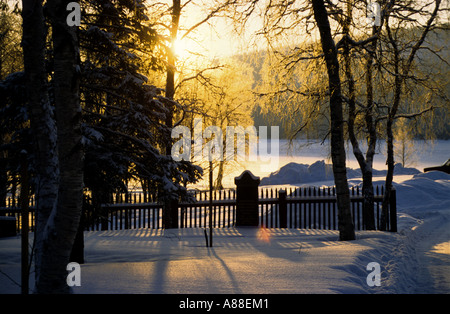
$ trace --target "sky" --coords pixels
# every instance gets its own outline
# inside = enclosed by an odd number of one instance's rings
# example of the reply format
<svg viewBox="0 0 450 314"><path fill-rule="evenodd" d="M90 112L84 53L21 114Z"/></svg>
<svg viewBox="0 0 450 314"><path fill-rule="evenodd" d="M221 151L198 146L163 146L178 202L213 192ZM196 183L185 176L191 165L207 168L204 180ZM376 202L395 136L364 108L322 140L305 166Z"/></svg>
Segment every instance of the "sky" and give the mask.
<svg viewBox="0 0 450 314"><path fill-rule="evenodd" d="M181 59L191 57L199 53L204 55L210 60L217 58L226 57L246 51L256 49L252 40L252 35L260 27L256 17L250 20L244 32L238 35L234 30L233 21L224 17L214 17L207 22L201 25L182 40L177 42L177 53ZM180 29L178 38L181 39L185 32L183 29L188 29L204 19L208 14L208 8L197 2L192 2L183 9L180 21Z"/></svg>

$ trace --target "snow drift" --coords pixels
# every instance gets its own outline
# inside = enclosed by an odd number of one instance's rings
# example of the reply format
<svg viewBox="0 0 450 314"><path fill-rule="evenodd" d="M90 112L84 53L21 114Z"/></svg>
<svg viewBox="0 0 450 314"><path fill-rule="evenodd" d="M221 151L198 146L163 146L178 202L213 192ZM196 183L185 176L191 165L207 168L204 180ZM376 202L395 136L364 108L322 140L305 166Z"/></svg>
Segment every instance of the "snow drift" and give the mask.
<svg viewBox="0 0 450 314"><path fill-rule="evenodd" d="M300 184L333 180L332 164L326 164L324 160L320 160L310 165L291 162L282 167L277 171L272 173L267 177L262 178L260 184L261 186L268 185L277 185ZM405 168L400 163L395 165L394 171L394 175L413 175L421 173L418 169L412 168ZM348 179L359 178L361 177L361 169L355 169L347 168L347 175ZM373 169L373 176L379 176L386 175L387 170L379 170Z"/></svg>

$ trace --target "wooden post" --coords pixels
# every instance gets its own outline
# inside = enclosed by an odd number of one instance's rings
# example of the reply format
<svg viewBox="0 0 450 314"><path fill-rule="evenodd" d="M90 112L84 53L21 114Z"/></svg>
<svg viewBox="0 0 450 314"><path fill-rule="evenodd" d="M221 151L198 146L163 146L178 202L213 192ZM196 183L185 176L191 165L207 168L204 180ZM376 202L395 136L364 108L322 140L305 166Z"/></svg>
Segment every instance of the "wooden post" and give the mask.
<svg viewBox="0 0 450 314"><path fill-rule="evenodd" d="M287 228L287 213L286 190L280 190L279 193L279 214L280 224L280 228Z"/></svg>
<svg viewBox="0 0 450 314"><path fill-rule="evenodd" d="M394 187L392 187L390 195L389 205L390 215L390 231L393 232L397 232L397 218L396 199L396 191Z"/></svg>
<svg viewBox="0 0 450 314"><path fill-rule="evenodd" d="M177 199L173 199L169 200L165 200L163 205L162 218L162 222L163 226L161 226L165 229L178 228L179 226L178 221L179 217L178 212L178 208L179 204ZM156 213L154 215L154 219L158 219Z"/></svg>
<svg viewBox="0 0 450 314"><path fill-rule="evenodd" d="M258 211L258 187L260 182L260 178L255 176L249 171L244 171L240 176L235 178L236 190L236 226L259 226Z"/></svg>
<svg viewBox="0 0 450 314"><path fill-rule="evenodd" d="M178 211L179 203L177 199L175 199L170 201L170 207L172 220L171 223L171 228L177 228L179 227L178 220Z"/></svg>

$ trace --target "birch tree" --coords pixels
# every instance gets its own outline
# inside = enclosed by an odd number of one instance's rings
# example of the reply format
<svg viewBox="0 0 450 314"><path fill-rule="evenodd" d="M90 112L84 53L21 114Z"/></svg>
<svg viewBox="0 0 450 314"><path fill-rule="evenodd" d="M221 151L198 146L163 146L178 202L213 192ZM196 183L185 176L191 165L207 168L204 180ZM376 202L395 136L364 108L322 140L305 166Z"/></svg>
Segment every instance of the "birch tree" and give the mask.
<svg viewBox="0 0 450 314"><path fill-rule="evenodd" d="M381 30L382 21L380 17L376 17L377 21L368 29L372 32L367 36L358 41L355 40L352 28L357 28L353 25L355 20L359 21L359 29L364 28L364 24L361 23L361 16L364 17L358 5L360 2L348 0L343 2L344 7L340 8L336 5L332 5L333 11L341 13L335 15L335 18L342 27L343 36L337 44L342 50L343 75L345 79L346 93L343 94L343 98L346 102L347 106L347 133L352 146L352 151L357 161L362 173L362 192L364 197L363 206L363 224L366 230L375 230L374 202L373 173L373 161L376 150L377 138L377 134L375 118L373 87L373 65L376 54L377 41ZM358 73L358 67L362 67L363 74L359 74L364 77L364 85L357 82L354 73ZM362 52L364 62L360 64L352 60L354 56ZM365 137L367 145L367 150L364 155L359 140ZM358 95L358 89L363 89L365 86L365 101L360 101ZM364 135L358 134L358 130L362 131ZM358 119L363 121L358 123Z"/></svg>
<svg viewBox="0 0 450 314"><path fill-rule="evenodd" d="M54 0L47 3L51 19L52 31L52 39L54 50L54 78L55 102L57 133L57 148L59 167L59 183L56 203L47 219L42 241L42 246L39 252L39 265L36 283L36 293L67 293L70 289L66 282L67 273L66 269L78 227L81 214L83 191L83 173L82 168L83 154L81 142L81 111L79 103L79 54L78 41L75 28L68 26L66 22L66 8L69 1Z"/></svg>
<svg viewBox="0 0 450 314"><path fill-rule="evenodd" d="M326 81L327 91L322 94L320 88L315 90L306 88L306 92L295 88L285 88L281 91L308 97L324 97L329 100L328 107L329 130L331 147L330 151L337 193L337 201L339 212L339 227L341 240L353 240L355 236L350 207L350 199L346 171L346 158L344 136L344 124L342 94L342 86L339 71L341 67L338 57L338 51L330 28L329 15L337 13L333 11L328 12L323 1L289 1L281 0L268 2L258 1L243 1L236 4L239 11L237 15L244 25L255 12L262 12L263 25L259 33L266 38L270 49L283 56L287 67L296 68L303 62L307 62L312 60L325 61L327 77ZM285 36L286 40L294 41L294 47L291 49L276 45L276 39ZM312 36L314 30L318 30L320 41L320 54L313 44L317 37ZM297 134L307 125L303 123L297 127ZM303 35L302 39L296 38L300 28ZM311 116L316 114L322 110L312 110ZM295 45L303 41L303 45Z"/></svg>
<svg viewBox="0 0 450 314"><path fill-rule="evenodd" d="M340 234L340 240L355 240L355 233L350 208L350 198L346 170L346 158L344 138L344 122L342 104L341 85L339 69L340 67L338 59L336 46L332 36L327 12L323 0L313 0L314 17L319 29L322 47L327 67L330 93L331 147L331 154L333 165L334 178L336 187L338 214L339 219L338 226Z"/></svg>
<svg viewBox="0 0 450 314"><path fill-rule="evenodd" d="M56 143L57 139L53 110L49 100L47 74L45 67L45 42L46 30L42 4L42 0L22 0L23 34L22 42L25 73L27 78L28 92L28 106L31 128L34 140L34 147L36 174L35 184L36 204L35 262L35 271L36 283L39 283L41 279L44 244L45 240L48 220L52 213L56 208L56 204L58 189L58 178L59 172Z"/></svg>
<svg viewBox="0 0 450 314"><path fill-rule="evenodd" d="M394 156L394 123L396 118L399 117L398 112L404 96L404 91L405 85L412 75L411 74L418 51L422 48L425 40L430 31L434 27L441 3L441 0L437 0L418 4L416 8L412 3L406 3L393 1L396 6L387 12L386 20L387 42L391 51L392 59L390 70L393 76L392 93L392 104L387 107L386 125L387 167L387 172L385 184L385 193L382 206L382 211L381 228L386 229L387 213L392 186L395 163ZM411 41L404 42L396 36L402 33L402 28L406 26L411 21L416 22L425 17L425 22L418 37ZM407 19L405 16L411 16Z"/></svg>

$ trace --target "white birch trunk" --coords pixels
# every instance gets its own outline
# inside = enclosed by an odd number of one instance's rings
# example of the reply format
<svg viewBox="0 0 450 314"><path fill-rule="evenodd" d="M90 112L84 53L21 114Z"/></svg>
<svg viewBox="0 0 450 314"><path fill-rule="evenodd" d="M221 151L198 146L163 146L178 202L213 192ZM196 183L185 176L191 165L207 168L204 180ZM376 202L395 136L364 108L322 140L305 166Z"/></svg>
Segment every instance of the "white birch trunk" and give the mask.
<svg viewBox="0 0 450 314"><path fill-rule="evenodd" d="M67 4L71 1L49 0L48 5L49 13L51 17L54 53L54 81L57 130L59 166L59 184L57 205L48 221L44 241L39 279L36 285L37 293L66 293L71 291L66 282L67 273L66 268L77 232L81 215L83 191L83 153L81 141L81 110L79 100L79 53L77 36L75 27L70 27L66 24Z"/></svg>
<svg viewBox="0 0 450 314"><path fill-rule="evenodd" d="M36 196L36 221L35 244L35 255L36 281L38 281L40 273L44 231L50 214L55 208L57 198L58 182L58 164L56 146L56 126L53 117L53 111L49 103L47 75L45 68L45 23L42 5L42 0L22 0L23 36L22 41L25 71L27 79L28 93L28 108L34 143L36 178L35 192Z"/></svg>

